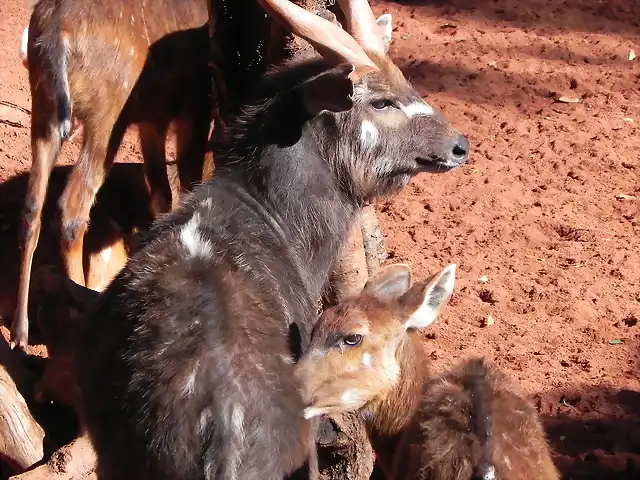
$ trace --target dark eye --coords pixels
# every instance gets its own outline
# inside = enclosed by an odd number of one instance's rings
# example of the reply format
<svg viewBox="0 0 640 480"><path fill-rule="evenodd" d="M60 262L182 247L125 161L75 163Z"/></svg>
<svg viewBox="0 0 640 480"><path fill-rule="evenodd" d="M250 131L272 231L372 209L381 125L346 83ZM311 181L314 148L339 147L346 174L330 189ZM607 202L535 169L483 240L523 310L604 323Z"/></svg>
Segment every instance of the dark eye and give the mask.
<svg viewBox="0 0 640 480"><path fill-rule="evenodd" d="M346 345L351 346L355 346L359 344L362 340L362 335L358 334L352 334L345 336L343 340Z"/></svg>
<svg viewBox="0 0 640 480"><path fill-rule="evenodd" d="M372 107L377 110L382 110L388 107L392 107L395 105L394 104L391 100L387 99L378 99L372 101L371 104Z"/></svg>

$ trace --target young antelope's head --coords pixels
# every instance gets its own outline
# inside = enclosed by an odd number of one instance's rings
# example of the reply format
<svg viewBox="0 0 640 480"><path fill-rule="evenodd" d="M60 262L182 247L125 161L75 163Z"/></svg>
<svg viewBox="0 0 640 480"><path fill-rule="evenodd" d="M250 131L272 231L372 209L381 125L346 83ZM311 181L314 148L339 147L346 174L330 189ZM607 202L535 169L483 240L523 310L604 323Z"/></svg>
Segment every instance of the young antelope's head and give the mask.
<svg viewBox="0 0 640 480"><path fill-rule="evenodd" d="M386 267L376 278L369 281L360 295L347 300L325 311L314 327L309 347L296 366L296 373L303 386L303 395L308 403L305 413L306 418L327 414L358 410L372 401L385 396L396 384L400 376L402 350L406 340L413 331L427 327L434 322L453 292L456 266L452 264L432 276L428 280L411 286L411 270L406 264L397 264Z"/></svg>

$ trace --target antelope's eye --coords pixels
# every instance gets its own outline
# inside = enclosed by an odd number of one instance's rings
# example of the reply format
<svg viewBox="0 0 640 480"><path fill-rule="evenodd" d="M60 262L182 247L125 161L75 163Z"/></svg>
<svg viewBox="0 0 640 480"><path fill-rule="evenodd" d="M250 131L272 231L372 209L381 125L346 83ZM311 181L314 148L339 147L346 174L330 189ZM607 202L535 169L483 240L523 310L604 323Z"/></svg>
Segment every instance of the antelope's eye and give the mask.
<svg viewBox="0 0 640 480"><path fill-rule="evenodd" d="M346 336L345 336L343 340L346 345L351 346L357 346L362 340L362 335L358 334L351 334Z"/></svg>
<svg viewBox="0 0 640 480"><path fill-rule="evenodd" d="M394 105L392 101L388 99L377 99L372 101L371 100L371 105L374 109L378 110L382 110L389 107L393 107Z"/></svg>

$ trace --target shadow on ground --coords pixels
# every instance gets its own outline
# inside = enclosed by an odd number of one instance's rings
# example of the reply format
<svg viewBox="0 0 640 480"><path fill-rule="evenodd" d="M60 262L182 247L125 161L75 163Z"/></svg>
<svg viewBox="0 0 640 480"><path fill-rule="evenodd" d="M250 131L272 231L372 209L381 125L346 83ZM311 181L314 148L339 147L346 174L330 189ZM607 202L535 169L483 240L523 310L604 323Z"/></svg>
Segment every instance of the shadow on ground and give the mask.
<svg viewBox="0 0 640 480"><path fill-rule="evenodd" d="M564 480L628 480L640 478L640 392L628 390L615 390L604 386L600 387L586 385L578 388L560 389L534 395L534 401L541 413L544 425L554 453L554 460L560 471Z"/></svg>
<svg viewBox="0 0 640 480"><path fill-rule="evenodd" d="M130 234L134 228L147 229L152 219L148 211L149 199L144 182L143 165L139 163L115 163L106 182L99 192L90 217L90 225L85 242L85 256L111 244L119 231ZM21 219L21 211L29 174L24 173L8 180L0 185L0 272L0 316L4 324L9 325L15 304L18 286L20 253L18 242ZM59 239L59 217L57 202L66 183L70 166L54 167L42 217L43 221L39 243L34 258L32 272L45 265L61 266Z"/></svg>
<svg viewBox="0 0 640 480"><path fill-rule="evenodd" d="M441 8L443 13L466 12L472 17L482 22L499 22L521 29L541 28L550 33L566 31L573 31L593 33L609 33L637 35L640 28L640 0L522 0L515 2L511 0L391 0L391 3L415 7L428 6Z"/></svg>

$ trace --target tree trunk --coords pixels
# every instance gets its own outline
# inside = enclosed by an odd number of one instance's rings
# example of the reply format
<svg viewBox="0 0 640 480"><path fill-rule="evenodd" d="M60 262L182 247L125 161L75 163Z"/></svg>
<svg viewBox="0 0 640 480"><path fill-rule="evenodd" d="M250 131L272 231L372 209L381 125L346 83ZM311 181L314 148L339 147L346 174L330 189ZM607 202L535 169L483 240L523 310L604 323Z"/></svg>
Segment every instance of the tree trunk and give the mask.
<svg viewBox="0 0 640 480"><path fill-rule="evenodd" d="M44 430L31 414L23 395L29 396L33 391L34 377L22 363L18 353L12 351L4 338L0 337L0 459L6 463L15 471L23 471L42 459L44 454Z"/></svg>
<svg viewBox="0 0 640 480"><path fill-rule="evenodd" d="M369 278L377 275L381 265L387 258L387 253L382 232L373 206L370 205L363 208L361 224L364 250Z"/></svg>

